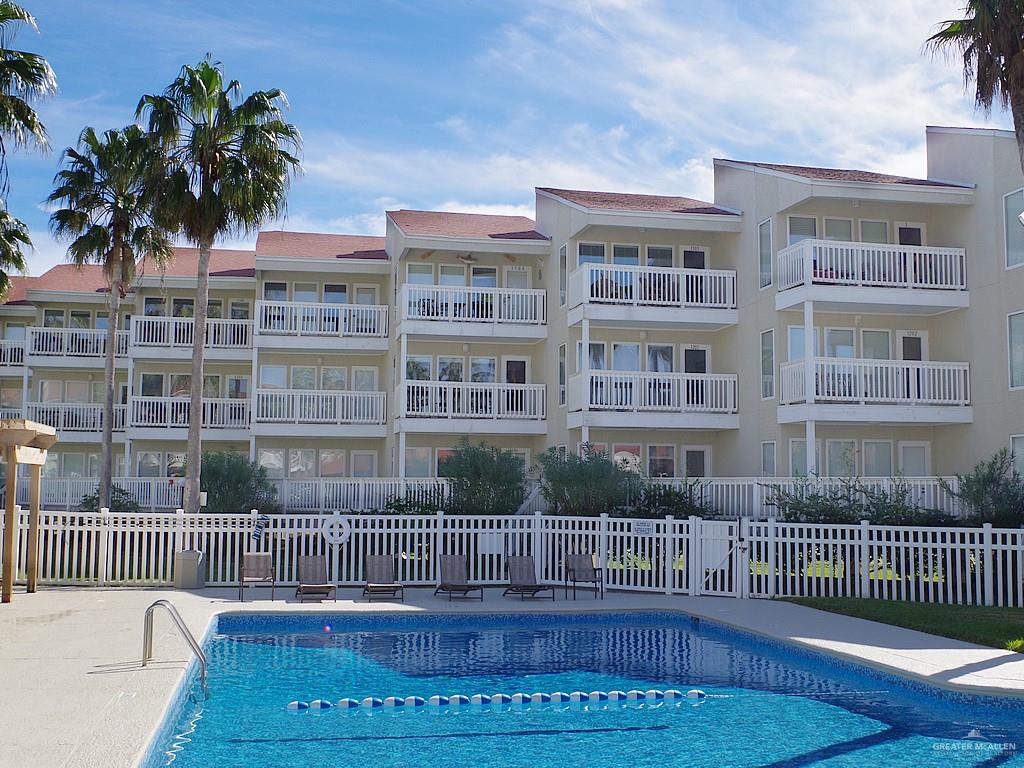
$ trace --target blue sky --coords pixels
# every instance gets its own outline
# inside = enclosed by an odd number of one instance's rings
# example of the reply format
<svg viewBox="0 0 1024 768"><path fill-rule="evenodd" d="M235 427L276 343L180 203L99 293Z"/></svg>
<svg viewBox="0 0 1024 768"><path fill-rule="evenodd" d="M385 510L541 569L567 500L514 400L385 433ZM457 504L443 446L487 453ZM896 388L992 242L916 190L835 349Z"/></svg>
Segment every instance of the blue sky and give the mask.
<svg viewBox="0 0 1024 768"><path fill-rule="evenodd" d="M304 175L293 185L285 227L293 229L380 234L384 209L399 206L531 215L534 185L677 194L711 199L713 156L853 167L919 175L925 172L923 144L925 124L1010 126L1007 114L976 114L955 61L935 61L920 46L937 21L956 15L958 0L771 2L744 0L703 4L652 0L542 0L538 2L373 0L264 2L260 0L24 0L39 22L40 35L23 31L16 44L47 55L57 73L61 93L39 107L54 147L46 157L19 152L10 157L10 210L29 224L36 246L29 271L35 275L64 259L64 249L48 236L43 205L63 148L74 142L82 127L111 128L130 122L140 94L162 90L182 66L211 52L246 89L280 87L292 101L289 116L305 136Z"/></svg>

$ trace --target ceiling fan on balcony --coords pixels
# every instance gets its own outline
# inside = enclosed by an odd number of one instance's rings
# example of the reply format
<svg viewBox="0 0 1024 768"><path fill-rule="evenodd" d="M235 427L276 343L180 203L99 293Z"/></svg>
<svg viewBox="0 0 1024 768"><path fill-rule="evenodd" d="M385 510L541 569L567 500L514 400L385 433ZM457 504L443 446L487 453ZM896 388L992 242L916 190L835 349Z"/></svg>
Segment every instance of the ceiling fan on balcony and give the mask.
<svg viewBox="0 0 1024 768"><path fill-rule="evenodd" d="M477 258L471 253L466 253L466 254L456 256L457 260L465 264L472 264L476 262Z"/></svg>

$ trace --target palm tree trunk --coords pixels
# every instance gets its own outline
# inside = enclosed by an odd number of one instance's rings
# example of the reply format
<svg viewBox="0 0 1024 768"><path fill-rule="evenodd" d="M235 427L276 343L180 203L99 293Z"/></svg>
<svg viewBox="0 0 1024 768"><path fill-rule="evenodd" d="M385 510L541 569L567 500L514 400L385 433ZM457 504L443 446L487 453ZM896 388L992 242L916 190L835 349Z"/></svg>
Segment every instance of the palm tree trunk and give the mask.
<svg viewBox="0 0 1024 768"><path fill-rule="evenodd" d="M105 354L105 367L104 371L105 391L103 419L102 448L98 493L99 507L110 508L113 459L113 427L115 398L116 394L115 361L122 276L121 257L119 252L110 284L108 299L108 324Z"/></svg>
<svg viewBox="0 0 1024 768"><path fill-rule="evenodd" d="M184 507L187 512L194 513L199 511L200 478L202 453L201 430L203 406L203 362L206 322L208 310L209 280L209 264L212 247L212 241L204 241L199 243L199 253L197 275L197 290L194 311L193 349L190 398L188 441L186 457L186 478Z"/></svg>
<svg viewBox="0 0 1024 768"><path fill-rule="evenodd" d="M1024 91L1011 94L1010 104L1014 125L1014 129L1018 148L1019 158L1022 170L1024 172Z"/></svg>

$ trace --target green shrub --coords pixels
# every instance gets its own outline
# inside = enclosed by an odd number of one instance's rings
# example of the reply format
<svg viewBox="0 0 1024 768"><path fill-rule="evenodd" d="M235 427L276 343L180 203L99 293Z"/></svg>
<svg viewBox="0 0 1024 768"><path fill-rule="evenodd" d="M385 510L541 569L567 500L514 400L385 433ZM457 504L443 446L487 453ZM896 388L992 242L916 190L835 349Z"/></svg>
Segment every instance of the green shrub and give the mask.
<svg viewBox="0 0 1024 768"><path fill-rule="evenodd" d="M1019 527L1024 521L1024 480L1014 466L1013 455L1006 449L1001 449L988 460L980 462L966 475L957 475L958 487L955 491L945 481L941 481L944 489L959 501L969 522L975 524L990 523L998 527Z"/></svg>
<svg viewBox="0 0 1024 768"><path fill-rule="evenodd" d="M717 510L704 500L705 484L698 479L687 481L680 487L649 483L643 484L636 499L628 506L616 512L618 516L640 518L661 518L669 516L679 519L695 516L709 518L717 516Z"/></svg>
<svg viewBox="0 0 1024 768"><path fill-rule="evenodd" d="M471 445L466 438L462 438L457 449L439 465L439 474L449 481L451 494L446 510L454 514L484 514L507 515L515 514L522 503L525 495L525 468L521 457L512 452L486 444Z"/></svg>
<svg viewBox="0 0 1024 768"><path fill-rule="evenodd" d="M542 471L541 492L553 512L560 515L591 516L614 512L627 506L630 500L638 498L642 485L640 476L626 467L625 463L613 461L602 452L592 450L586 443L580 456L561 452L552 447L537 458Z"/></svg>
<svg viewBox="0 0 1024 768"><path fill-rule="evenodd" d="M113 484L110 490L110 511L113 512L134 514L140 511L139 505L135 498L127 491ZM86 495L81 500L79 506L80 512L95 513L99 511L99 496L98 492Z"/></svg>
<svg viewBox="0 0 1024 768"><path fill-rule="evenodd" d="M437 487L424 490L419 489L407 491L406 496L393 498L388 501L383 509L375 511L376 513L394 515L425 515L434 514L448 508L447 495L441 487Z"/></svg>
<svg viewBox="0 0 1024 768"><path fill-rule="evenodd" d="M280 513L282 508L277 498L276 489L267 475L266 469L249 460L247 456L236 452L225 451L221 452L204 452L202 457L201 478L201 490L207 492L207 502L205 511L211 514L231 514L246 513L253 508L267 514Z"/></svg>

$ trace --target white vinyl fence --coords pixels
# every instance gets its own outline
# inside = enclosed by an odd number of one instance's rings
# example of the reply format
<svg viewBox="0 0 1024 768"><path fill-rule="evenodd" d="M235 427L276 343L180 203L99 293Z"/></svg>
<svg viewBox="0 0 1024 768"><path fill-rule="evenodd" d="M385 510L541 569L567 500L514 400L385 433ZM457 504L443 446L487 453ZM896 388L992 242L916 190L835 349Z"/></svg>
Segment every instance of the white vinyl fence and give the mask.
<svg viewBox="0 0 1024 768"><path fill-rule="evenodd" d="M298 559L301 555L325 555L332 581L341 585L360 585L366 555L389 554L396 558L398 580L413 587L437 584L439 554L465 554L471 583L498 584L504 581L508 555L533 555L540 583L562 584L566 554L591 553L603 569L609 589L677 594L741 597L846 596L947 603L1024 607L1024 529L942 528L752 522L748 520L581 518L537 514L508 516L294 514L269 516L262 537L253 539L258 514L220 515L169 513L145 514L42 512L40 524L40 583L92 585L167 585L173 582L174 553L185 548L204 551L209 586L236 585L240 554L248 550L272 553L280 585L296 584ZM28 521L26 513L19 513L18 569L24 571Z"/></svg>

